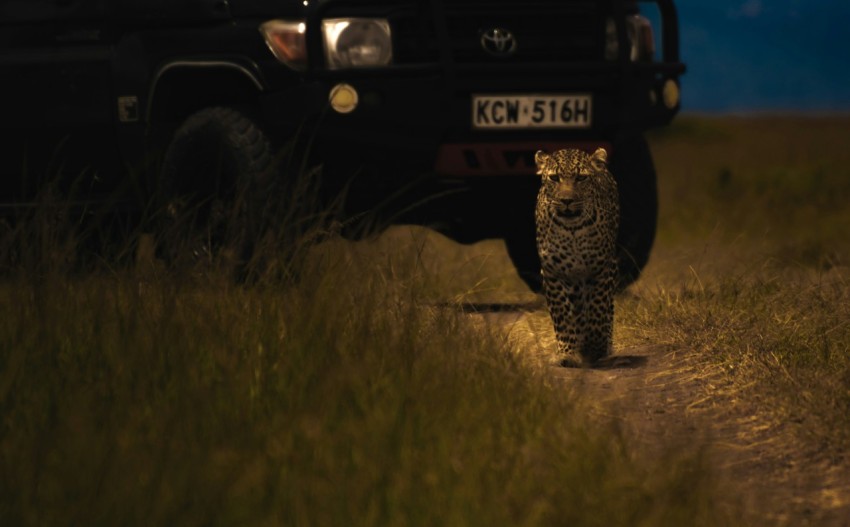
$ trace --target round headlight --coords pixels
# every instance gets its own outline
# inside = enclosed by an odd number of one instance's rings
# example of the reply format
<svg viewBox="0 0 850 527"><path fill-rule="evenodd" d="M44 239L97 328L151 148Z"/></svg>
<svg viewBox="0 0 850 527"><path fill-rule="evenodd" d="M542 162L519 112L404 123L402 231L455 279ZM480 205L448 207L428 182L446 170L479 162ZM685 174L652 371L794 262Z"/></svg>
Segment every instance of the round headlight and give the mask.
<svg viewBox="0 0 850 527"><path fill-rule="evenodd" d="M655 47L654 33L650 21L642 15L631 15L626 18L626 33L628 40L629 57L632 62L650 62L654 59ZM619 53L619 42L615 20L610 18L606 20L605 60L616 60Z"/></svg>
<svg viewBox="0 0 850 527"><path fill-rule="evenodd" d="M390 27L388 21L384 19L346 18L348 19L330 19L323 21L323 30L325 42L327 64L330 69L378 66L389 64L392 59L392 48Z"/></svg>

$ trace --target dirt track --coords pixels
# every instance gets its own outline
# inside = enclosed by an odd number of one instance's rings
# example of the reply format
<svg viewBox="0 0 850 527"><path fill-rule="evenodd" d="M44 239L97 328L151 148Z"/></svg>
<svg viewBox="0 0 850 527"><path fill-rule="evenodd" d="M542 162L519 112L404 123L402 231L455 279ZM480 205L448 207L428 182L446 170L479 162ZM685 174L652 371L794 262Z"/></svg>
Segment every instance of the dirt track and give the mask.
<svg viewBox="0 0 850 527"><path fill-rule="evenodd" d="M731 389L730 373L687 350L655 346L632 348L615 347L615 358L626 358L595 369L571 368L559 366L553 330L541 301L526 304L526 310L481 312L469 315L486 323L502 325L530 358L547 368L555 382L562 385L603 422L614 422L636 446L636 450L663 458L667 446L691 446L705 449L709 463L721 479L721 488L729 491L731 508L743 507L746 514L743 524L850 526L850 460L843 456L828 455L802 443L793 427L802 423L773 425L761 400L740 400Z"/></svg>

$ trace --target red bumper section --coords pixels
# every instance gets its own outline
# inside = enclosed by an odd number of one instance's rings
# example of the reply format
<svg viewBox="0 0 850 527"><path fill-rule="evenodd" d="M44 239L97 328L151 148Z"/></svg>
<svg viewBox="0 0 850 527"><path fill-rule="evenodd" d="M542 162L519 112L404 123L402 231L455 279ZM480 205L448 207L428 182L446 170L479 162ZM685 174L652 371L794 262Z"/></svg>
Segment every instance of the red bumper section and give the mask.
<svg viewBox="0 0 850 527"><path fill-rule="evenodd" d="M611 144L606 142L559 142L545 141L543 142L481 143L466 143L444 144L439 147L435 164L435 172L439 175L454 176L534 175L536 173L535 154L539 149L549 153L557 150L571 148L592 152L601 146L611 154Z"/></svg>

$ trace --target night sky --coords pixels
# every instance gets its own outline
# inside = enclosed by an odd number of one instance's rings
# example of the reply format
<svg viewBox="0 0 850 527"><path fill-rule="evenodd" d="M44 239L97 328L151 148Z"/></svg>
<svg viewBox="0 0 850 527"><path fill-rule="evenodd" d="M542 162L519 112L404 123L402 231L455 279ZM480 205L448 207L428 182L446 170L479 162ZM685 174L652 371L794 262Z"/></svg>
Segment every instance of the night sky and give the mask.
<svg viewBox="0 0 850 527"><path fill-rule="evenodd" d="M688 66L688 72L683 78L683 110L698 112L758 112L781 111L850 112L850 3L845 0L677 0L681 30L681 56Z"/></svg>

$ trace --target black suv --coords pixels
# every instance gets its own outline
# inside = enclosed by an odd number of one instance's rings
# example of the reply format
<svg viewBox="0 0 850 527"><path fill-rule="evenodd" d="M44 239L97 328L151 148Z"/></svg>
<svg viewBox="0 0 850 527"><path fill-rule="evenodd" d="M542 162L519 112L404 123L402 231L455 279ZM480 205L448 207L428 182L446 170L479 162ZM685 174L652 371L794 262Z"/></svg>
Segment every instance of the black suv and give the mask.
<svg viewBox="0 0 850 527"><path fill-rule="evenodd" d="M608 147L622 197L621 266L624 285L636 276L647 260L654 236L657 208L655 173L643 131L669 122L679 109L678 24L671 0L0 0L0 122L5 130L0 152L3 160L0 204L5 210L25 208L44 179L73 175L79 199L146 204L155 194L174 200L189 195L224 198L238 187L265 187L273 154L285 146L322 166L323 196L345 188L347 215L374 210L384 223L428 224L464 243L501 236L523 277L535 288L539 277L533 231L533 211L539 180L534 174L533 152L540 149ZM209 161L217 158L222 181L212 181Z"/></svg>

